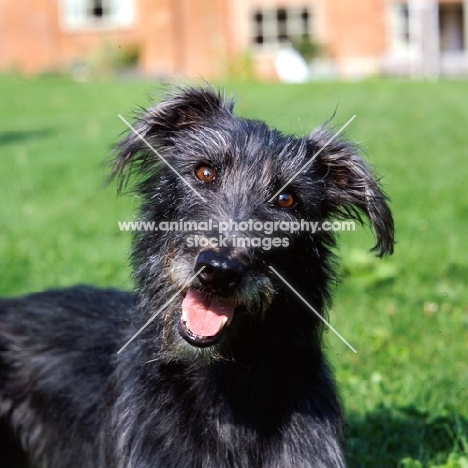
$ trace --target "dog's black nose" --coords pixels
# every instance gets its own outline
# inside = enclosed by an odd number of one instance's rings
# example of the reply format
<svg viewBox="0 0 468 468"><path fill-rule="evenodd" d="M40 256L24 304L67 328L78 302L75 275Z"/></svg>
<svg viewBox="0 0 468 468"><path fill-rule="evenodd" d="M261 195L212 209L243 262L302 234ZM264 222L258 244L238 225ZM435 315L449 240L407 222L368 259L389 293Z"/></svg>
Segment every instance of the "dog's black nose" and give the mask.
<svg viewBox="0 0 468 468"><path fill-rule="evenodd" d="M245 267L240 261L212 251L205 251L199 254L195 267L195 272L199 271L201 267L205 267L198 276L199 280L204 287L213 292L228 292L237 287L241 280L243 271Z"/></svg>

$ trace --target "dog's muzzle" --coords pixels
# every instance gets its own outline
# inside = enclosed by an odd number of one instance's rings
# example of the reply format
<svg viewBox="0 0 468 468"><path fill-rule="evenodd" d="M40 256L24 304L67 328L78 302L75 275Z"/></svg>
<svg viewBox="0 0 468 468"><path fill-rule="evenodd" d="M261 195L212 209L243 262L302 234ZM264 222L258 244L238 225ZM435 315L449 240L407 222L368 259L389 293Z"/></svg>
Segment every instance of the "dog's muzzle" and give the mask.
<svg viewBox="0 0 468 468"><path fill-rule="evenodd" d="M195 273L202 270L197 277L203 289L188 288L182 303L182 315L179 325L179 333L191 345L199 347L209 347L219 342L223 334L225 327L230 325L234 314L234 307L229 299L229 294L240 284L245 267L240 261L212 251L204 251L199 254L194 269Z"/></svg>

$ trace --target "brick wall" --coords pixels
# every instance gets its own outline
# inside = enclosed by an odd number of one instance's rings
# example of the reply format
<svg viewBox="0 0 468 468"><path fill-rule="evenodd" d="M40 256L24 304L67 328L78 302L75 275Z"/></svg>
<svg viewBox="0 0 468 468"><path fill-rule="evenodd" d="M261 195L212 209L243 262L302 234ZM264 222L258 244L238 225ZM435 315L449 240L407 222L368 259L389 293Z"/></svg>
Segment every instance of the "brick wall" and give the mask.
<svg viewBox="0 0 468 468"><path fill-rule="evenodd" d="M72 62L82 62L106 43L112 43L119 48L138 47L140 54L140 70L151 75L199 77L210 79L224 76L232 63L248 51L257 69L266 77L274 79L275 75L273 64L274 52L262 53L250 47L250 17L254 9L264 6L274 7L307 6L312 11L316 40L321 44L327 56L333 60L340 74L349 75L377 71L379 59L387 49L388 26L387 5L392 0L133 0L135 11L134 22L126 27L114 28L92 28L72 30L65 28L61 19L60 0L0 0L0 70L14 70L30 73L69 67Z"/></svg>

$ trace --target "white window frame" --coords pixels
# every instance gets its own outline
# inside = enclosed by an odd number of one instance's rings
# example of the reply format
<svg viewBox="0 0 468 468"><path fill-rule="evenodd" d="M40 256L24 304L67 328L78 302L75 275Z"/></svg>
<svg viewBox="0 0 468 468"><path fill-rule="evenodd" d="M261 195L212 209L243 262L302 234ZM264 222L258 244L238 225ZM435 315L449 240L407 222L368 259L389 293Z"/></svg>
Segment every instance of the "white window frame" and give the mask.
<svg viewBox="0 0 468 468"><path fill-rule="evenodd" d="M392 51L395 55L408 55L411 49L411 17L410 19L411 12L409 2L392 2L390 5L390 9L389 13L390 17L390 39Z"/></svg>
<svg viewBox="0 0 468 468"><path fill-rule="evenodd" d="M106 13L101 16L93 15L92 10L96 4L96 0L61 0L59 9L60 21L63 28L69 30L103 29L126 28L131 27L134 23L135 17L134 0L101 0L103 9Z"/></svg>

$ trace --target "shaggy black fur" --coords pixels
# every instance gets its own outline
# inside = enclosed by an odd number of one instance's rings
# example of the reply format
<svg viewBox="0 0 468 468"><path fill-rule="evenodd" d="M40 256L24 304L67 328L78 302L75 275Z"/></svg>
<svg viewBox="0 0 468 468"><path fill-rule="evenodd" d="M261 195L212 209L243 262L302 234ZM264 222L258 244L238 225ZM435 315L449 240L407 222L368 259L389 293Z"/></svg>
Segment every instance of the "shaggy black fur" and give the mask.
<svg viewBox="0 0 468 468"><path fill-rule="evenodd" d="M342 419L335 386L322 352L322 322L272 273L271 265L323 315L329 303L329 286L333 278L333 232L276 232L289 246L268 249L230 246L234 236L267 239L264 232L238 232L232 228L224 233L227 247L199 248L187 243L195 234L218 237L218 233L168 231L136 232L132 260L136 289L134 295L82 286L0 301L0 413L4 432L7 425L35 466L47 468L318 468L346 466L341 445ZM295 221L301 219L323 221L339 217L368 218L377 237L374 249L379 256L393 251L393 221L384 196L366 164L358 157L354 145L335 139L271 203L268 199L326 144L332 133L321 127L305 139L284 135L260 122L238 118L232 113L233 104L209 88L182 88L140 115L135 128L207 202L203 201L133 132L120 143L112 174L124 182L137 179L136 190L142 201L141 220L228 220ZM225 327L219 311L210 320L222 330L201 335L198 311L182 316L183 297L219 304L227 310ZM13 468L13 445L4 438L0 466ZM155 319L118 355L118 350L157 312ZM183 292L160 311L161 307L181 288ZM202 267L206 267L188 286L187 281Z"/></svg>

